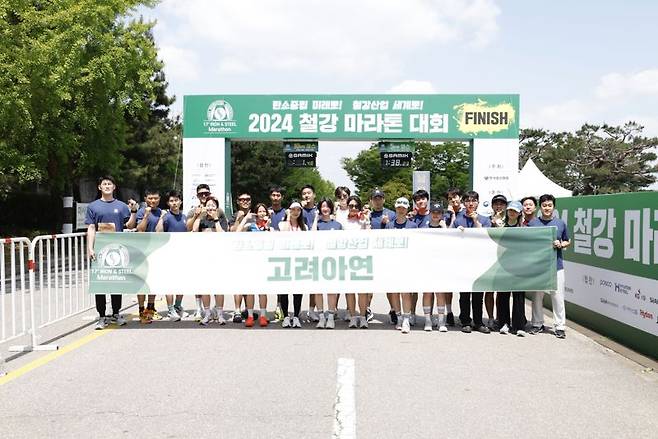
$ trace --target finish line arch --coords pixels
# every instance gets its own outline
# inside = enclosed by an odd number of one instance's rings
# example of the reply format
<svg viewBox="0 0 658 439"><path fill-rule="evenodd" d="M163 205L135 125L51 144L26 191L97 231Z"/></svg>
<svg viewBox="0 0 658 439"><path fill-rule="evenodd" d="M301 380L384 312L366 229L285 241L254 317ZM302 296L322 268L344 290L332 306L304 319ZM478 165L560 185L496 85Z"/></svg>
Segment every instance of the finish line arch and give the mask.
<svg viewBox="0 0 658 439"><path fill-rule="evenodd" d="M278 141L292 140L371 141L446 141L453 140L470 142L471 185L485 200L497 193L510 195L515 186L518 172L519 134L519 94L486 94L376 95L184 95L183 128L183 195L189 206L197 204L195 188L200 182L209 184L212 192L223 199L225 209L232 209L231 184L231 140L249 140Z"/></svg>

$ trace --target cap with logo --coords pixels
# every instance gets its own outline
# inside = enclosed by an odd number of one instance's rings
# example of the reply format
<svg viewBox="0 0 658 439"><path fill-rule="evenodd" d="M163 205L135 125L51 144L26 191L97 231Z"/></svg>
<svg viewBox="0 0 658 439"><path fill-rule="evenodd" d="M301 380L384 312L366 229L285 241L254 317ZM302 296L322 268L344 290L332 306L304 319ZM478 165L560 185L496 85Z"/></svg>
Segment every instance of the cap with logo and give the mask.
<svg viewBox="0 0 658 439"><path fill-rule="evenodd" d="M408 199L404 197L399 197L395 202L395 208L400 207L404 207L408 209L410 204Z"/></svg>
<svg viewBox="0 0 658 439"><path fill-rule="evenodd" d="M384 193L381 189L377 188L373 190L371 194L371 198L380 197L384 198L385 197Z"/></svg>
<svg viewBox="0 0 658 439"><path fill-rule="evenodd" d="M443 206L439 203L435 203L437 202L430 204L430 212L443 212L444 210Z"/></svg>
<svg viewBox="0 0 658 439"><path fill-rule="evenodd" d="M513 210L519 213L522 211L522 206L520 202L518 201L512 201L508 204L507 209L508 210Z"/></svg>

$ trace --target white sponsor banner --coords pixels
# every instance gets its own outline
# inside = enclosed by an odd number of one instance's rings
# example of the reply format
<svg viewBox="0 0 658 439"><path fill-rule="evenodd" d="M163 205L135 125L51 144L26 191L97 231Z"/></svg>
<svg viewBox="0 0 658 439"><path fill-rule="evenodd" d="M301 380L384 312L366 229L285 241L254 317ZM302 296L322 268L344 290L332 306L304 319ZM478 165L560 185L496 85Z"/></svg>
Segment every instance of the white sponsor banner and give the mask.
<svg viewBox="0 0 658 439"><path fill-rule="evenodd" d="M198 205L198 200L196 196L196 186L202 183L208 184L213 195L220 201L220 208L227 209L221 203L225 203L225 149L227 145L224 138L184 138L183 143L183 190L184 206L186 210Z"/></svg>
<svg viewBox="0 0 658 439"><path fill-rule="evenodd" d="M658 281L572 262L565 261L565 300L648 333L658 336Z"/></svg>
<svg viewBox="0 0 658 439"><path fill-rule="evenodd" d="M555 228L503 228L497 229L419 229L352 231L220 233L130 233L98 234L95 244L97 258L91 269L91 292L208 294L283 293L433 292L450 291L491 291L552 289L556 287L555 254L552 244Z"/></svg>
<svg viewBox="0 0 658 439"><path fill-rule="evenodd" d="M472 163L472 169L473 189L480 195L479 213L489 216L492 212L490 202L492 197L497 194L502 194L511 199L512 189L516 187L516 180L519 170L519 145L517 139L474 139L471 157Z"/></svg>

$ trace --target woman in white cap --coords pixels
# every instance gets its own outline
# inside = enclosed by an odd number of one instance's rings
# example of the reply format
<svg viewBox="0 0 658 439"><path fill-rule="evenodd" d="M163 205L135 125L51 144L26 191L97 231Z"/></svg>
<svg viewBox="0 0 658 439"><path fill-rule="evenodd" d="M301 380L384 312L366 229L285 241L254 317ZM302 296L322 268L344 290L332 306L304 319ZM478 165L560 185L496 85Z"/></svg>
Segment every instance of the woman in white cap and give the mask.
<svg viewBox="0 0 658 439"><path fill-rule="evenodd" d="M400 298L397 293L393 294L391 302L398 316L396 328L402 331L402 333L410 333L410 315L413 303L412 293L401 293L404 311L404 315L401 315ZM396 200L394 207L395 206L396 217L394 221L389 221L384 228L391 229L418 228L416 223L408 219L407 216L410 204L408 199L404 197L401 197Z"/></svg>
<svg viewBox="0 0 658 439"><path fill-rule="evenodd" d="M346 220L342 225L344 230L361 230L370 229L370 222L368 213L362 211L362 202L358 196L352 195L347 198L347 206L349 211ZM357 319L356 310L356 294L346 294L347 307L349 318L348 328L354 328L359 327L363 329L368 329L367 313L368 301L368 293L358 293L359 311L359 316Z"/></svg>
<svg viewBox="0 0 658 439"><path fill-rule="evenodd" d="M303 294L293 294L293 315L292 320L288 312L289 298L288 294L278 294L278 298L284 317L281 327L288 328L301 328L301 323L299 317L301 310L302 300ZM308 229L302 213L302 205L297 201L293 201L288 210L286 220L279 223L279 231L307 231Z"/></svg>

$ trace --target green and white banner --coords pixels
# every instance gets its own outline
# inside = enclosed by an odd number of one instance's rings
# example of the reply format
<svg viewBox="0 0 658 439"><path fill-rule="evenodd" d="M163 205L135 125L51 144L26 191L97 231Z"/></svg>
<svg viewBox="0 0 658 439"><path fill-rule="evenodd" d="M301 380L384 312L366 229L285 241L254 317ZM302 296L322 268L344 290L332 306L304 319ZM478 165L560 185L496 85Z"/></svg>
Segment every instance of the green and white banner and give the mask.
<svg viewBox="0 0 658 439"><path fill-rule="evenodd" d="M654 192L562 198L557 201L557 208L560 218L566 222L572 242L571 247L564 253L565 263L565 300L648 333L658 336L658 208L658 193Z"/></svg>
<svg viewBox="0 0 658 439"><path fill-rule="evenodd" d="M184 100L184 138L274 139L300 139L305 138L331 140L380 139L453 139L492 138L518 139L519 121L519 95L485 95L185 95Z"/></svg>
<svg viewBox="0 0 658 439"><path fill-rule="evenodd" d="M552 290L556 289L556 256L552 244L556 231L551 228L469 229L462 231L455 229L418 229L358 231L225 233L98 233L95 241L96 261L92 262L90 274L90 293L209 294L282 293L360 293L470 291L509 291Z"/></svg>

